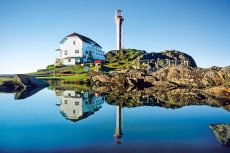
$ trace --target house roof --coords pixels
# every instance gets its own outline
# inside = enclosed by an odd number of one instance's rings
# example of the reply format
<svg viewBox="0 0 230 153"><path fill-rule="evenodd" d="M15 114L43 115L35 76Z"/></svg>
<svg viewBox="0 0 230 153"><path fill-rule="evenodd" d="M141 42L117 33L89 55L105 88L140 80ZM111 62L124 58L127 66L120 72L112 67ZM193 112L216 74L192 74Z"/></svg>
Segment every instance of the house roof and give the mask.
<svg viewBox="0 0 230 153"><path fill-rule="evenodd" d="M81 35L77 33L73 33L65 37L72 37L76 36L84 42L91 43L95 43L96 46L101 47L100 45L91 39L82 35Z"/></svg>

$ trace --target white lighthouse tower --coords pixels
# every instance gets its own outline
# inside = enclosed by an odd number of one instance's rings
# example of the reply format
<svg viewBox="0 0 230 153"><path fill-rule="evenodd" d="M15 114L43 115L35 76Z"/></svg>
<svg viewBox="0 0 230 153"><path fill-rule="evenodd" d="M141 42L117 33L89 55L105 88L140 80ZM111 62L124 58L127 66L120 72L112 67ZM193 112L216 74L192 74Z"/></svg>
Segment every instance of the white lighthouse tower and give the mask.
<svg viewBox="0 0 230 153"><path fill-rule="evenodd" d="M120 51L121 51L121 27L122 23L124 20L121 13L122 11L123 10L118 10L120 9L116 10L114 19L116 27L116 38L117 36L116 49Z"/></svg>

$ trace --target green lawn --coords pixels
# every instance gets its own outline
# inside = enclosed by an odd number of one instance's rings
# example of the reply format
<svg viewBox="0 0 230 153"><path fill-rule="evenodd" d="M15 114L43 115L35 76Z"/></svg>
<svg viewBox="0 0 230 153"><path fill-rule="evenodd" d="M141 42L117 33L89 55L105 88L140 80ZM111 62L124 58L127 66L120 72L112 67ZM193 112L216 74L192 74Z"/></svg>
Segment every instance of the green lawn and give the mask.
<svg viewBox="0 0 230 153"><path fill-rule="evenodd" d="M58 80L73 81L87 81L87 73L80 73L82 74L78 74L69 76L54 76L40 77L36 77L40 79L51 80Z"/></svg>
<svg viewBox="0 0 230 153"><path fill-rule="evenodd" d="M54 87L59 87L59 89L64 89L62 90L68 89L69 90L80 91L78 92L83 91L90 91L90 88L88 86L84 85L67 83L63 83L60 85L52 86L52 85L48 87L48 89L53 90L54 90Z"/></svg>

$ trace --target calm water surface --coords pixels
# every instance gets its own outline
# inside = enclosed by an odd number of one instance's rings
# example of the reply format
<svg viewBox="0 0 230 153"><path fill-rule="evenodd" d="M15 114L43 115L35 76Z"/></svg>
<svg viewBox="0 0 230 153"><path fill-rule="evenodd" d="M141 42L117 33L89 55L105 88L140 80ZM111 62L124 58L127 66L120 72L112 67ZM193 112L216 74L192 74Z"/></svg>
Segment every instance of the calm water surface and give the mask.
<svg viewBox="0 0 230 153"><path fill-rule="evenodd" d="M124 108L106 103L105 98L99 94L91 94L87 92L76 92L72 90L55 91L47 88L32 96L22 100L14 100L14 94L0 93L0 152L93 152L165 152L230 152L230 148L222 145L218 142L212 131L208 126L217 123L230 123L230 114L226 109L207 106L187 106L177 109L173 109L155 106L145 106L130 108Z"/></svg>

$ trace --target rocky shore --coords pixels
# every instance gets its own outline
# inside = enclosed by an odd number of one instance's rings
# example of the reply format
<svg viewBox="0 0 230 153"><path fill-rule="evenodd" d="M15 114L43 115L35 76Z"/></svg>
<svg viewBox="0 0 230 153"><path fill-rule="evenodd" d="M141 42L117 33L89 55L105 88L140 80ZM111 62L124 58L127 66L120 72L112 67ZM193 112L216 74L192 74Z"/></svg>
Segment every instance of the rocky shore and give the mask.
<svg viewBox="0 0 230 153"><path fill-rule="evenodd" d="M115 72L107 74L101 73L91 73L89 76L92 84L96 86L114 85L115 86L132 87L132 88L136 87L139 88L140 86L147 87L152 86L172 88L183 87L189 87L202 88L214 86L230 86L230 66L221 68L220 67L202 68L195 68L181 65L175 66L177 65L171 65L173 66L168 66L159 70L160 71L152 72L148 73L147 71L134 69L128 70L122 73Z"/></svg>
<svg viewBox="0 0 230 153"><path fill-rule="evenodd" d="M48 86L49 84L46 82L42 80L37 79L31 76L22 74L17 74L7 80L3 81L0 85L0 92L15 93L15 99L23 99L28 97L36 93L42 89Z"/></svg>
<svg viewBox="0 0 230 153"><path fill-rule="evenodd" d="M221 68L217 67L207 68L208 69L203 68L183 66L181 65L177 66L173 65L174 66L168 66L159 70L159 71L149 73L144 70L127 70L126 72L122 73L115 72L107 74L101 73L94 73L90 74L90 78L93 90L97 92L106 93L107 95L107 101L112 104L120 101L125 105L133 107L134 106L142 105L142 103L138 103L140 98L141 97L145 97L152 98L152 102L161 102L161 104L155 104L158 105L164 105L177 108L187 105L194 105L192 104L201 105L207 105L219 107L223 107L227 110L230 110L230 67L225 67ZM122 97L122 99L116 99L117 96Z"/></svg>

